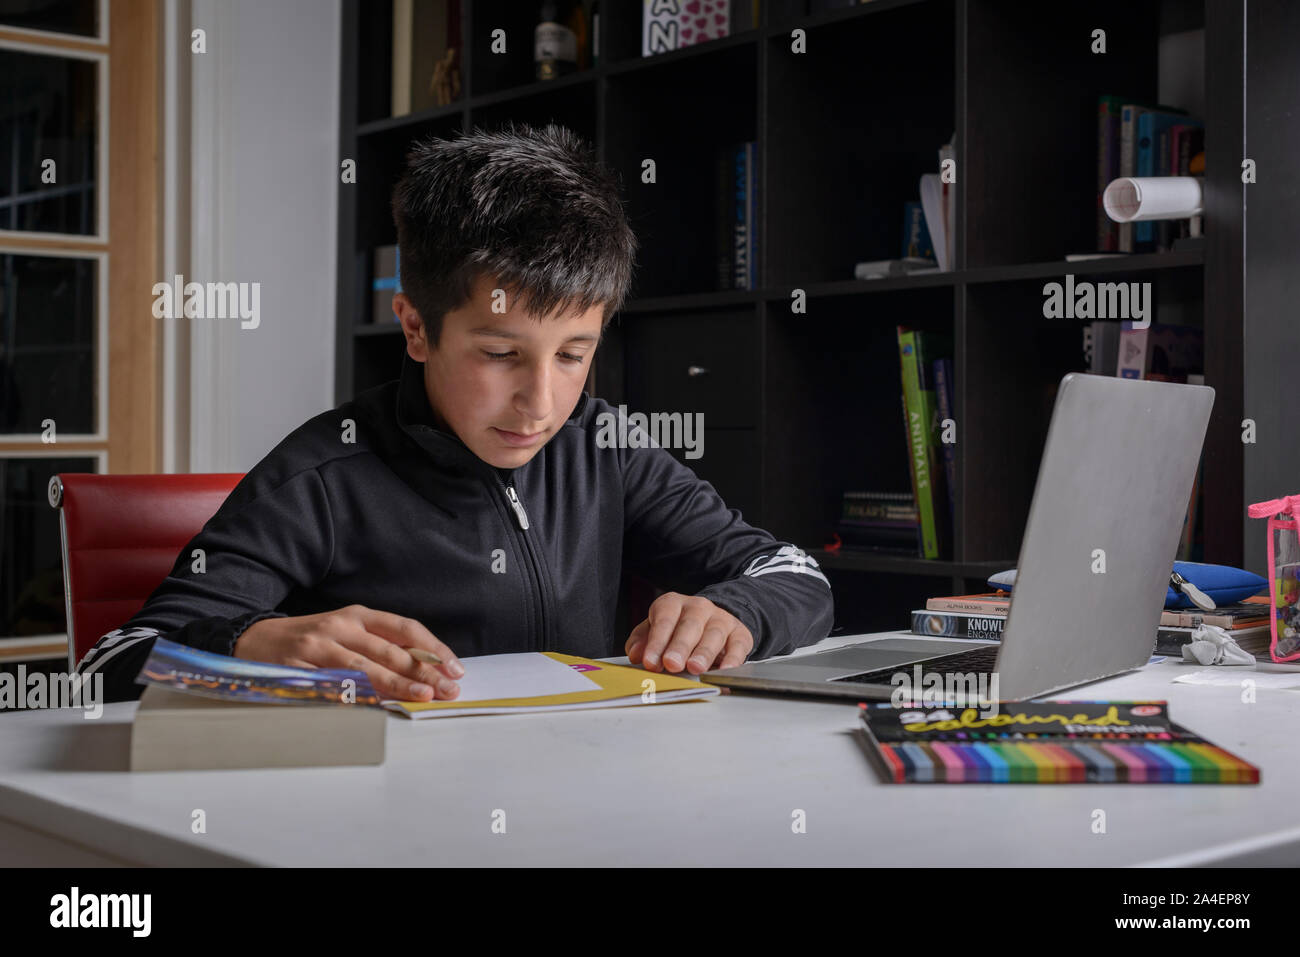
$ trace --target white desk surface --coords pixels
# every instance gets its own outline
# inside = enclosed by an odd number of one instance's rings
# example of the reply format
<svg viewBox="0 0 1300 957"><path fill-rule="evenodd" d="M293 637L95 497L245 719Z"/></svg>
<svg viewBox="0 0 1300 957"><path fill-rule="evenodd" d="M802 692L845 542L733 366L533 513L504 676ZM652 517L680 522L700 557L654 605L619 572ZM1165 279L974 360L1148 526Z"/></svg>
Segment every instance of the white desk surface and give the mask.
<svg viewBox="0 0 1300 957"><path fill-rule="evenodd" d="M420 721L390 717L385 764L373 767L134 773L125 770L134 702L108 705L99 720L86 720L81 709L0 713L0 864L35 863L358 866L639 865L888 865L895 866L1300 864L1300 692L1260 688L1254 704L1241 703L1241 688L1172 684L1185 665L1173 659L1065 694L1060 699L1168 699L1173 720L1261 767L1261 785L888 785L881 783L856 738L856 703L735 693L698 702L545 714L478 716ZM799 654L862 640L864 636L829 638ZM195 808L206 813L206 834L190 832ZM1094 809L1106 811L1106 834L1093 833ZM796 808L806 814L806 833L791 831ZM493 814L505 811L505 834L492 832Z"/></svg>

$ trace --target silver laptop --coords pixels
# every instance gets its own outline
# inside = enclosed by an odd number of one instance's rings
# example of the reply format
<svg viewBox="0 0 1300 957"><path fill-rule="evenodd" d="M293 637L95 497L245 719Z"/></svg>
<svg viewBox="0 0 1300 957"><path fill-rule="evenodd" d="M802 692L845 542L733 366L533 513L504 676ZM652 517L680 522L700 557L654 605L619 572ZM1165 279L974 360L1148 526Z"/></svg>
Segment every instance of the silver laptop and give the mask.
<svg viewBox="0 0 1300 957"><path fill-rule="evenodd" d="M734 688L868 699L889 699L897 686L893 676L906 671L915 689L915 678L932 671L939 675L997 673L997 698L1020 701L1140 668L1150 658L1214 397L1213 388L1071 373L1060 384L1023 539L1008 617L1000 642L910 637L885 638L807 655L704 673L703 681ZM968 502L968 508L997 508L997 502Z"/></svg>

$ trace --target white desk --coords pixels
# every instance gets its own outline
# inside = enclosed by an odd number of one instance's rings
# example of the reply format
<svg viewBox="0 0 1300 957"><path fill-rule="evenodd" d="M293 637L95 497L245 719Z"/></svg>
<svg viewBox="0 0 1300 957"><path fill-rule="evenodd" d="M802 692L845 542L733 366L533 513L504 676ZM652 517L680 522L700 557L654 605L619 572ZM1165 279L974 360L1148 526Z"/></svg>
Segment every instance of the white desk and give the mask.
<svg viewBox="0 0 1300 957"><path fill-rule="evenodd" d="M0 713L0 864L301 865L971 865L1300 864L1300 692L1259 689L1257 703L1243 705L1239 688L1172 684L1184 664L1171 660L1059 697L1169 700L1173 719L1261 767L1259 786L1157 785L882 785L856 739L856 704L733 693L702 702L548 714L481 716L418 722L391 717L385 764L374 767L233 771L131 773L125 770L134 702L106 706L104 716L91 722L78 710ZM206 811L206 834L190 833L195 808ZM1106 811L1107 834L1092 833L1093 810ZM795 808L806 812L806 833L791 832ZM496 808L506 811L506 833L491 829ZM827 639L816 650L862 639L858 636Z"/></svg>

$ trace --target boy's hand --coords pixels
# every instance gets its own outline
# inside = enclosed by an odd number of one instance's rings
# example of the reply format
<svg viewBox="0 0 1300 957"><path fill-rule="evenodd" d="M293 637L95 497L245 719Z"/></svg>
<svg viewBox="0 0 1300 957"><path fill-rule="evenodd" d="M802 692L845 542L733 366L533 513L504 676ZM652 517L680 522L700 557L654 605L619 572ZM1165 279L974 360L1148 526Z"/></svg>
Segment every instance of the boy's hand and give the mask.
<svg viewBox="0 0 1300 957"><path fill-rule="evenodd" d="M353 605L330 612L307 616L262 619L245 630L235 644L233 657L301 667L335 668L363 671L380 695L410 702L456 698L460 689L453 679L464 676L464 669L450 649L416 620L358 605ZM437 654L444 663L438 667L418 660L404 649L415 646Z"/></svg>
<svg viewBox="0 0 1300 957"><path fill-rule="evenodd" d="M706 598L669 592L662 595L651 604L647 618L633 630L625 646L630 662L641 663L646 670L678 672L684 668L696 675L715 668L728 668L742 664L755 645L750 630L734 616Z"/></svg>

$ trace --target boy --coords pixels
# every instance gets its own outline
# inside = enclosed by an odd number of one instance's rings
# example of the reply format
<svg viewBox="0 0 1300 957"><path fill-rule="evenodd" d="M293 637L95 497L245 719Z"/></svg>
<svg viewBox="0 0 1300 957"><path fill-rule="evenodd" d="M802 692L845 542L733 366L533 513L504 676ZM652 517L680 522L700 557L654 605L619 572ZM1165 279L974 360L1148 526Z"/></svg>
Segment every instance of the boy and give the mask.
<svg viewBox="0 0 1300 957"><path fill-rule="evenodd" d="M745 523L705 482L659 447L611 448L597 440L599 418L613 407L581 391L602 331L628 292L636 246L612 176L574 134L550 125L417 143L393 195L403 290L392 301L407 341L401 377L311 419L288 436L244 477L206 526L182 550L170 574L133 619L100 639L79 664L79 674L103 672L107 701L137 699L144 688L134 681L156 637L250 660L364 671L380 694L408 700L455 699L464 670L457 656L551 650L589 657L615 656L614 618L623 564L666 589L620 649L647 670L698 673L792 650L826 637L834 614L829 584L810 556ZM436 668L405 649L419 647L444 659Z"/></svg>

